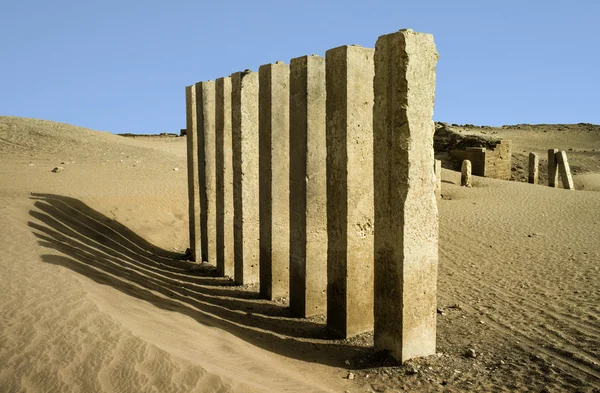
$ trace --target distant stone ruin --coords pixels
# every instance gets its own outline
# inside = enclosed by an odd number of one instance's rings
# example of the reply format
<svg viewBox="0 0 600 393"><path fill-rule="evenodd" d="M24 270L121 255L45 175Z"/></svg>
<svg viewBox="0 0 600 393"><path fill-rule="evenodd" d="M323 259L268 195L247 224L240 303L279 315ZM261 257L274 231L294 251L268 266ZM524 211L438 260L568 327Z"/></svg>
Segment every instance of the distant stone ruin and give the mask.
<svg viewBox="0 0 600 393"><path fill-rule="evenodd" d="M467 187L471 187L472 185L472 164L470 160L465 159L462 163L461 168L461 186Z"/></svg>
<svg viewBox="0 0 600 393"><path fill-rule="evenodd" d="M528 183L533 184L538 184L539 178L539 157L537 153L533 152L529 153L528 177Z"/></svg>
<svg viewBox="0 0 600 393"><path fill-rule="evenodd" d="M451 150L450 155L461 162L465 160L470 160L472 167L472 174L478 176L507 180L511 179L511 140L502 140L492 148L478 147L468 147L464 150Z"/></svg>
<svg viewBox="0 0 600 393"><path fill-rule="evenodd" d="M557 187L559 173L564 187L563 189L574 190L574 185L569 164L567 159L567 155L565 151L560 151L557 149L548 149L548 185L551 187Z"/></svg>
<svg viewBox="0 0 600 393"><path fill-rule="evenodd" d="M215 263L220 276L230 275L238 285L259 283L261 296L269 300L288 295L292 314L301 317L327 313L327 328L341 339L374 329L375 348L388 351L400 361L436 353L436 292L438 249L438 215L435 191L442 165L434 165L433 132L433 109L437 55L432 35L403 30L379 37L374 49L348 45L328 50L324 58L314 55L292 59L289 66L281 62L260 66L258 73L248 70L186 87L190 245L193 260Z"/></svg>
<svg viewBox="0 0 600 393"><path fill-rule="evenodd" d="M442 164L441 160L436 159L434 165L434 170L436 182L435 187L435 191L436 199L441 199L442 197L441 191L442 189Z"/></svg>
<svg viewBox="0 0 600 393"><path fill-rule="evenodd" d="M122 134L117 134L117 135L125 137L134 138L169 138L178 137L178 135L173 133L148 134L142 134L124 133L120 133Z"/></svg>

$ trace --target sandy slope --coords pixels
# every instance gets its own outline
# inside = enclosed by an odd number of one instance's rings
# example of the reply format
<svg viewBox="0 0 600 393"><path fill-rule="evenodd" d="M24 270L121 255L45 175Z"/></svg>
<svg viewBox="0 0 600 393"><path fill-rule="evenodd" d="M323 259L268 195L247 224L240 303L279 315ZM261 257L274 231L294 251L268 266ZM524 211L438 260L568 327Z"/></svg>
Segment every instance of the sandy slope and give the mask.
<svg viewBox="0 0 600 393"><path fill-rule="evenodd" d="M126 138L51 122L0 117L0 392L60 392L317 391L462 391L469 390L492 391L598 391L600 384L600 192L569 191L519 183L476 178L473 189L460 188L458 173L444 170L443 199L440 203L440 251L438 355L398 367L368 349L373 338L369 334L345 342L328 340L321 317L305 321L290 318L285 305L259 300L252 288L237 288L225 279L213 278L210 269L190 271L190 265L177 259L187 245L185 138ZM561 140L563 131L550 127L527 134L514 129L494 129L512 139L518 151L578 148L583 155L572 154L571 164L584 169L574 177L586 191L599 185L595 162L600 156L600 134L574 132ZM468 348L475 350L476 358L463 356ZM50 172L56 165L66 168L61 173ZM354 380L345 379L349 371L357 375Z"/></svg>

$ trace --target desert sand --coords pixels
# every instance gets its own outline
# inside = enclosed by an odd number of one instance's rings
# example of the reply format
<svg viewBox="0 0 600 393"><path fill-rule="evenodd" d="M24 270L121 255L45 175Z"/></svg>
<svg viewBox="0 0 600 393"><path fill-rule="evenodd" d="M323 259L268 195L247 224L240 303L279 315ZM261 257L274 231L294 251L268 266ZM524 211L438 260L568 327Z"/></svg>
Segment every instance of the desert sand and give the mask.
<svg viewBox="0 0 600 393"><path fill-rule="evenodd" d="M322 316L304 320L291 318L285 301L271 302L258 299L256 287L235 287L229 279L214 277L213 266L192 264L181 259L188 245L187 218L186 142L184 137L125 137L47 121L0 116L0 392L309 392L479 391L492 392L529 391L600 392L600 127L588 125L524 125L496 128L455 126L458 133L484 135L513 140L513 182L475 177L472 188L460 187L460 173L450 169L443 169L442 199L439 203L440 232L438 294L438 355L398 365L372 350L370 333L345 341L329 339ZM567 150L577 190L549 189L543 174L547 148ZM528 152L540 153L541 185L525 184Z"/></svg>

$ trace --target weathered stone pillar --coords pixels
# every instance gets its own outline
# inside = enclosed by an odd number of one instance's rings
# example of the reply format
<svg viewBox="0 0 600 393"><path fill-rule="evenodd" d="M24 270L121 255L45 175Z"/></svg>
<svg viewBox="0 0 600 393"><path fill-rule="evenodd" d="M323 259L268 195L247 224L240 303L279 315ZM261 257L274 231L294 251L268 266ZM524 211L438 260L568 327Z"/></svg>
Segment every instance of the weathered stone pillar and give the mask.
<svg viewBox="0 0 600 393"><path fill-rule="evenodd" d="M373 105L374 49L355 46L343 46L326 51L327 119L327 220L328 225L327 292L327 327L338 336L346 338L373 329L373 229L374 222L373 187ZM433 160L429 168L432 172Z"/></svg>
<svg viewBox="0 0 600 393"><path fill-rule="evenodd" d="M202 257L203 261L216 261L216 212L215 155L216 151L215 136L215 81L204 81L196 85L197 90L198 126L198 166L200 195L201 217L201 225Z"/></svg>
<svg viewBox="0 0 600 393"><path fill-rule="evenodd" d="M289 193L289 94L289 66L280 62L264 65L259 68L259 175L260 187L259 191L260 219L260 294L268 299L272 299L287 296L289 285L289 242L290 238Z"/></svg>
<svg viewBox="0 0 600 393"><path fill-rule="evenodd" d="M234 227L234 281L240 285L257 282L259 278L259 167L258 148L259 144L258 135L258 98L259 86L258 73L247 71L231 74L232 86L232 136L233 164Z"/></svg>
<svg viewBox="0 0 600 393"><path fill-rule="evenodd" d="M198 156L197 133L196 90L194 85L186 87L186 123L187 155L188 189L189 234L191 258L195 261L201 262L201 249L202 251L200 236L200 208L199 189L198 166L197 160Z"/></svg>
<svg viewBox="0 0 600 393"><path fill-rule="evenodd" d="M295 316L305 317L325 313L326 308L327 268L326 155L326 117L325 58L314 55L291 59L290 66L290 172L289 178L290 228L290 309Z"/></svg>
<svg viewBox="0 0 600 393"><path fill-rule="evenodd" d="M558 165L558 170L560 173L564 189L574 190L574 186L572 177L570 169L567 158L567 155L565 151L561 151L555 155L556 157Z"/></svg>
<svg viewBox="0 0 600 393"><path fill-rule="evenodd" d="M529 155L529 166L528 183L534 184L538 184L539 170L539 158L537 153L531 152Z"/></svg>
<svg viewBox="0 0 600 393"><path fill-rule="evenodd" d="M469 160L463 160L461 168L461 186L471 187L472 185L472 168L471 161Z"/></svg>
<svg viewBox="0 0 600 393"><path fill-rule="evenodd" d="M374 157L375 213L375 320L374 341L377 349L388 351L399 361L435 354L436 345L436 294L438 251L438 213L433 191L435 180L433 170L433 106L435 90L435 70L438 57L432 36L407 30L379 37L375 51Z"/></svg>
<svg viewBox="0 0 600 393"><path fill-rule="evenodd" d="M442 171L441 160L435 160L434 170L436 183L435 181L435 191L436 199L441 199L442 176Z"/></svg>
<svg viewBox="0 0 600 393"><path fill-rule="evenodd" d="M548 187L556 187L558 182L558 178L557 161L556 156L558 152L558 149L548 149Z"/></svg>
<svg viewBox="0 0 600 393"><path fill-rule="evenodd" d="M215 137L216 151L215 156L216 166L216 257L217 273L221 276L234 277L234 241L233 228L234 224L233 191L232 148L232 123L231 100L231 77L216 79L216 104Z"/></svg>

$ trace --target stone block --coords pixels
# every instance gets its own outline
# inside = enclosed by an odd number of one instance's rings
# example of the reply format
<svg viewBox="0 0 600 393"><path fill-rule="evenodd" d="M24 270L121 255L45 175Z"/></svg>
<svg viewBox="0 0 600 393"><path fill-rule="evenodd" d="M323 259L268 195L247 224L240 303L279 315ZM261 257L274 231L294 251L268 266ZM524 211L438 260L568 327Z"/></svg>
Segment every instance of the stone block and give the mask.
<svg viewBox="0 0 600 393"><path fill-rule="evenodd" d="M557 187L558 181L558 170L557 159L556 155L558 154L558 149L548 149L548 187Z"/></svg>
<svg viewBox="0 0 600 393"><path fill-rule="evenodd" d="M289 166L290 162L289 147L289 71L289 66L280 62L264 65L259 68L259 175L260 187L259 191L260 225L260 292L263 297L271 299L287 296L289 287L290 239L289 190Z"/></svg>
<svg viewBox="0 0 600 393"><path fill-rule="evenodd" d="M432 36L407 30L379 37L375 48L374 161L375 229L375 316L374 337L376 349L387 351L398 360L402 362L415 357L434 355L436 350L436 292L438 257L438 213L434 193L435 186L433 141L434 127L432 118L435 89L435 70L438 57Z"/></svg>
<svg viewBox="0 0 600 393"><path fill-rule="evenodd" d="M436 183L435 181L435 191L436 199L441 199L442 177L442 171L441 160L433 160L435 161L434 170Z"/></svg>
<svg viewBox="0 0 600 393"><path fill-rule="evenodd" d="M302 317L324 314L326 310L327 266L326 158L326 114L325 59L314 55L291 59L290 66L290 172L289 178L290 224L290 309L294 315Z"/></svg>
<svg viewBox="0 0 600 393"><path fill-rule="evenodd" d="M188 184L188 202L189 232L191 259L201 263L201 255L202 249L200 235L200 206L199 189L198 166L198 151L197 136L198 130L196 106L196 91L195 86L186 86L186 126L187 162Z"/></svg>
<svg viewBox="0 0 600 393"><path fill-rule="evenodd" d="M197 89L198 121L198 163L201 215L201 227L202 257L203 261L216 262L216 183L215 156L216 152L215 135L215 81L205 81L196 84Z"/></svg>
<svg viewBox="0 0 600 393"><path fill-rule="evenodd" d="M528 183L533 184L538 184L539 172L539 157L537 153L531 152L529 155L529 164Z"/></svg>
<svg viewBox="0 0 600 393"><path fill-rule="evenodd" d="M232 86L232 149L234 213L234 279L236 283L242 285L259 281L259 256L260 252L259 239L259 165L258 148L259 144L258 121L258 102L259 84L258 73L247 71L231 74Z"/></svg>
<svg viewBox="0 0 600 393"><path fill-rule="evenodd" d="M327 268L327 324L330 331L342 338L350 337L373 329L373 238L374 222L373 189L373 105L374 49L355 46L343 46L326 51L326 75L327 97L326 103L327 123L326 131L327 141L327 217L328 239ZM434 171L432 160L429 170Z"/></svg>
<svg viewBox="0 0 600 393"><path fill-rule="evenodd" d="M470 187L472 186L471 162L468 160L463 160L461 168L461 186Z"/></svg>
<svg viewBox="0 0 600 393"><path fill-rule="evenodd" d="M558 166L558 171L560 175L564 189L574 190L574 185L570 169L567 158L567 155L565 151L561 151L558 153L556 153L556 159Z"/></svg>
<svg viewBox="0 0 600 393"><path fill-rule="evenodd" d="M215 146L216 144L215 161L216 173L215 177L216 191L216 255L217 275L234 277L234 237L233 233L234 221L233 195L232 142L231 82L231 77L217 79L215 88L216 92Z"/></svg>

